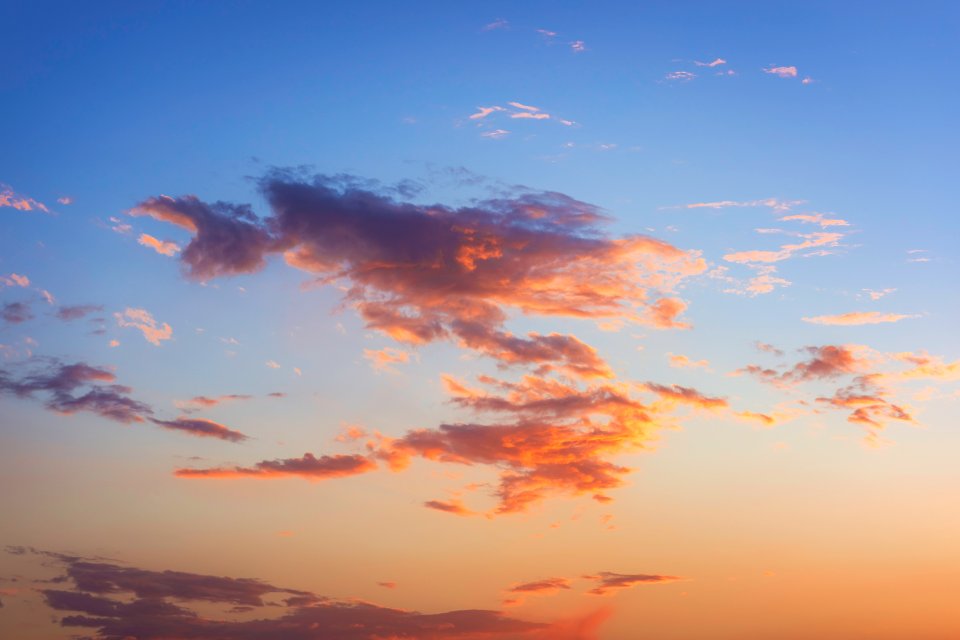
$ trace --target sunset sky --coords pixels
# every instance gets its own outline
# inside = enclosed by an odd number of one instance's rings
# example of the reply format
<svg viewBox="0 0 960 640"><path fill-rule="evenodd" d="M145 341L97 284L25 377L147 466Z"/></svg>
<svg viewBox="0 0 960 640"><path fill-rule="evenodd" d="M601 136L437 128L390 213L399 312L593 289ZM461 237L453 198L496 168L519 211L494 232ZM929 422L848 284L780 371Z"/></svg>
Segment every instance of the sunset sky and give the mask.
<svg viewBox="0 0 960 640"><path fill-rule="evenodd" d="M0 5L0 135L0 637L21 640L402 640L769 640L950 640L960 637L960 371L957 179L960 8L954 2L663 2L520 3L10 2Z"/></svg>

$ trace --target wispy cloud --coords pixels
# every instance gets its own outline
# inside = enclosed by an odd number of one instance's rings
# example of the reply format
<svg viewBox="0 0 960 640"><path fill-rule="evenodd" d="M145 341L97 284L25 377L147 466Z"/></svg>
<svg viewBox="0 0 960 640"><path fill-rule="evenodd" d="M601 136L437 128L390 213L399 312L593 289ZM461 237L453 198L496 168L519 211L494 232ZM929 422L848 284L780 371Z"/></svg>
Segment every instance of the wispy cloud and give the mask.
<svg viewBox="0 0 960 640"><path fill-rule="evenodd" d="M623 574L603 571L597 574L584 576L585 579L592 580L598 584L587 593L595 595L606 595L612 592L640 585L672 582L683 579L675 576L648 574Z"/></svg>
<svg viewBox="0 0 960 640"><path fill-rule="evenodd" d="M249 439L246 435L238 431L233 430L219 423L207 419L183 417L171 420L150 419L153 423L161 427L199 437L209 437L234 442L239 442Z"/></svg>
<svg viewBox="0 0 960 640"><path fill-rule="evenodd" d="M251 467L226 467L197 469L183 468L175 470L175 476L183 478L216 478L220 479L243 478L262 478L271 479L287 477L299 477L311 480L323 480L365 473L376 469L376 463L366 456L354 455L317 456L307 453L298 458L262 461Z"/></svg>
<svg viewBox="0 0 960 640"><path fill-rule="evenodd" d="M775 75L782 78L796 78L798 72L796 66L771 66L763 69L764 73Z"/></svg>
<svg viewBox="0 0 960 640"><path fill-rule="evenodd" d="M727 62L726 60L718 57L712 61L708 63L706 62L694 61L694 65L702 67L709 67L711 68L726 64Z"/></svg>
<svg viewBox="0 0 960 640"><path fill-rule="evenodd" d="M410 358L410 353L396 348L387 347L379 350L364 349L364 357L369 360L373 369L382 372L396 372L392 365L407 363Z"/></svg>
<svg viewBox="0 0 960 640"><path fill-rule="evenodd" d="M905 314L883 313L875 311L870 311L866 312L851 312L835 315L828 315L802 318L803 321L814 324L844 326L855 326L871 324L890 323L894 323L906 319L920 317L915 314Z"/></svg>
<svg viewBox="0 0 960 640"><path fill-rule="evenodd" d="M666 80L677 81L688 81L696 78L696 74L688 71L684 71L675 71L669 72L664 76Z"/></svg>

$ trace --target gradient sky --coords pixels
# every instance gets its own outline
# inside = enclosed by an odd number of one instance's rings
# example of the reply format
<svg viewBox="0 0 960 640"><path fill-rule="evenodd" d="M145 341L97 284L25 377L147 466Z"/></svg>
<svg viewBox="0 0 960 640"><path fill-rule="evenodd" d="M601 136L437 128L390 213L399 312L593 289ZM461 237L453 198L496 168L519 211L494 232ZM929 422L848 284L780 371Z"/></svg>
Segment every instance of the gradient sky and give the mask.
<svg viewBox="0 0 960 640"><path fill-rule="evenodd" d="M251 640L521 639L951 639L960 637L960 436L956 420L960 383L956 170L960 9L952 2L351 3L14 2L1 6L0 338L0 636L21 639Z"/></svg>

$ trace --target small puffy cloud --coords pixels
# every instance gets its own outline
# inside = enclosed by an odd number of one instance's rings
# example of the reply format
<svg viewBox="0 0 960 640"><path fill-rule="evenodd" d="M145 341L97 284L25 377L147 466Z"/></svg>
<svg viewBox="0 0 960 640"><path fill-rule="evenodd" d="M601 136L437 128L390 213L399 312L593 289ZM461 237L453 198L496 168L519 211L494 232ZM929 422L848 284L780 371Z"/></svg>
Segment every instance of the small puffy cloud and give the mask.
<svg viewBox="0 0 960 640"><path fill-rule="evenodd" d="M920 317L915 314L905 314L883 313L875 311L867 312L852 312L835 315L828 315L812 317L803 317L802 321L814 324L842 326L855 326L871 324L890 323L894 323L906 319Z"/></svg>
<svg viewBox="0 0 960 640"><path fill-rule="evenodd" d="M84 318L90 314L103 311L103 305L73 305L71 306L63 306L57 309L55 314L58 319L65 321L71 321Z"/></svg>
<svg viewBox="0 0 960 640"><path fill-rule="evenodd" d="M6 322L12 324L19 324L31 320L34 316L28 303L24 302L5 303L0 309L0 317Z"/></svg>
<svg viewBox="0 0 960 640"><path fill-rule="evenodd" d="M797 68L794 66L771 66L763 69L763 71L768 74L775 75L782 78L793 78L797 77Z"/></svg>
<svg viewBox="0 0 960 640"><path fill-rule="evenodd" d="M872 301L876 301L896 291L896 288L886 288L881 290L863 289L862 291L866 292L868 296Z"/></svg>
<svg viewBox="0 0 960 640"><path fill-rule="evenodd" d="M0 276L0 281L3 285L11 287L15 286L20 287L27 287L31 284L28 276L14 273L10 273L8 276Z"/></svg>
<svg viewBox="0 0 960 640"><path fill-rule="evenodd" d="M68 196L64 196L57 199L57 203L64 205L69 205L73 204L74 201L72 197Z"/></svg>
<svg viewBox="0 0 960 640"><path fill-rule="evenodd" d="M281 368L281 365L275 361L271 360L269 360L265 362L265 366L272 369L277 369Z"/></svg>
<svg viewBox="0 0 960 640"><path fill-rule="evenodd" d="M697 361L691 360L687 355L669 353L668 351L667 355L671 367L678 368L705 368L709 367L709 363L706 359Z"/></svg>
<svg viewBox="0 0 960 640"><path fill-rule="evenodd" d="M397 372L391 365L406 363L410 360L410 353L396 348L387 347L380 350L364 349L364 357L369 360L374 370L384 372Z"/></svg>
<svg viewBox="0 0 960 640"><path fill-rule="evenodd" d="M132 308L128 308L122 313L118 312L114 314L115 319L120 327L137 329L141 331L148 342L156 346L160 346L161 342L172 338L172 329L169 324L165 323L160 324L155 320L149 312L143 309Z"/></svg>
<svg viewBox="0 0 960 640"><path fill-rule="evenodd" d="M8 185L0 183L0 208L8 207L21 211L30 211L37 210L49 213L48 207L42 203L31 198L18 194Z"/></svg>
<svg viewBox="0 0 960 640"><path fill-rule="evenodd" d="M154 250L159 254L170 257L174 256L182 250L176 243L168 241L162 241L146 233L142 233L138 239L138 243Z"/></svg>
<svg viewBox="0 0 960 640"><path fill-rule="evenodd" d="M575 53L579 53L586 52L587 48L584 41L580 40L577 40L570 43L571 50Z"/></svg>

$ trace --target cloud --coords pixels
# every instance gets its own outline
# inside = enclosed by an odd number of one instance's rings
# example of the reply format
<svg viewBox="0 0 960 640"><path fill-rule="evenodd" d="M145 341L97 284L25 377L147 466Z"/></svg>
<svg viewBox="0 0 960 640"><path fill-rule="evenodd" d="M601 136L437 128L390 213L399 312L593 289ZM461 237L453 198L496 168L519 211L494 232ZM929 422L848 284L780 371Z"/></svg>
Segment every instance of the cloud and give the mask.
<svg viewBox="0 0 960 640"><path fill-rule="evenodd" d="M577 40L570 43L571 50L575 53L582 53L588 50L583 40Z"/></svg>
<svg viewBox="0 0 960 640"><path fill-rule="evenodd" d="M265 366L272 369L277 369L281 368L281 365L275 361L271 360L269 360L265 362Z"/></svg>
<svg viewBox="0 0 960 640"><path fill-rule="evenodd" d="M509 23L506 19L499 18L481 27L483 31L488 31L504 29L509 29Z"/></svg>
<svg viewBox="0 0 960 640"><path fill-rule="evenodd" d="M228 394L215 397L201 396L196 396L186 401L179 401L175 403L178 408L188 413L203 409L211 408L226 402L252 399L253 396L244 394Z"/></svg>
<svg viewBox="0 0 960 640"><path fill-rule="evenodd" d="M613 591L633 587L638 585L664 583L683 579L675 576L640 574L622 574L611 572L601 572L595 575L584 576L585 579L596 581L598 585L587 592L594 595L605 595Z"/></svg>
<svg viewBox="0 0 960 640"><path fill-rule="evenodd" d="M691 360L689 357L681 354L675 354L668 352L667 355L671 367L678 368L703 368L705 369L709 367L709 363L706 359L695 361Z"/></svg>
<svg viewBox="0 0 960 640"><path fill-rule="evenodd" d="M364 349L364 357L369 360L373 369L377 371L386 372L397 372L391 365L396 364L407 363L410 357L410 353L394 348L388 347L380 350Z"/></svg>
<svg viewBox="0 0 960 640"><path fill-rule="evenodd" d="M24 302L5 303L0 309L0 318L11 324L18 324L26 322L34 318L33 314L28 303Z"/></svg>
<svg viewBox="0 0 960 640"><path fill-rule="evenodd" d="M764 250L756 250L736 252L724 255L724 260L736 263L770 263L782 261L790 258L802 250L818 247L837 247L844 234L836 232L816 232L808 234L799 234L802 242L782 245L779 250L774 251Z"/></svg>
<svg viewBox="0 0 960 640"><path fill-rule="evenodd" d="M867 293L871 300L876 301L898 290L895 288L887 288L881 290L863 289L863 291Z"/></svg>
<svg viewBox="0 0 960 640"><path fill-rule="evenodd" d="M131 308L128 307L123 313L114 313L115 319L120 327L131 327L140 330L148 342L156 346L160 346L161 341L170 340L172 337L172 329L169 324L165 323L159 325L149 312L143 309Z"/></svg>
<svg viewBox="0 0 960 640"><path fill-rule="evenodd" d="M138 243L144 246L151 248L161 255L172 257L181 251L180 247L176 243L167 241L162 241L143 232L138 239Z"/></svg>
<svg viewBox="0 0 960 640"><path fill-rule="evenodd" d="M509 102L508 104L516 108L527 111L532 112L537 112L541 110L540 108L533 106L527 105L517 102Z"/></svg>
<svg viewBox="0 0 960 640"><path fill-rule="evenodd" d="M530 364L592 376L607 375L594 350L571 336L529 334L525 337L510 334L504 327L509 308L531 315L624 320L666 328L687 326L675 320L685 303L664 295L684 278L701 273L706 265L700 256L646 236L606 238L596 226L604 219L597 208L556 192L527 192L458 209L403 203L371 190L355 179L318 177L309 183L282 171L262 178L261 187L274 215L258 222L247 207L223 204L208 205L194 198L153 198L133 210L155 212L165 220L197 231L180 257L190 276L201 279L217 275L260 270L269 253L282 253L287 263L314 275L321 284L344 283L347 298L370 328L412 345L449 338L509 365ZM204 229L231 229L241 226L227 244L204 236Z"/></svg>
<svg viewBox="0 0 960 640"><path fill-rule="evenodd" d="M696 74L686 71L675 71L667 73L664 77L668 80L675 81L688 81L696 78Z"/></svg>
<svg viewBox="0 0 960 640"><path fill-rule="evenodd" d="M762 69L765 73L775 75L782 78L795 78L797 75L797 68L794 66L773 66Z"/></svg>
<svg viewBox="0 0 960 640"><path fill-rule="evenodd" d="M150 419L153 423L166 429L180 431L198 437L210 437L233 442L239 442L249 439L246 435L238 431L232 430L221 424L210 420L199 418L180 417L174 420L168 420Z"/></svg>
<svg viewBox="0 0 960 640"><path fill-rule="evenodd" d="M423 503L424 506L431 509L460 516L466 516L475 515L475 513L464 506L462 502L458 500L441 501L435 500L431 500Z"/></svg>
<svg viewBox="0 0 960 640"><path fill-rule="evenodd" d="M678 208L693 209L706 208L713 209L736 208L769 207L773 212L782 212L789 211L792 207L806 202L802 200L780 200L776 198L763 199L747 201L735 201L729 200L706 202L701 202L668 207L663 208L670 209Z"/></svg>
<svg viewBox="0 0 960 640"><path fill-rule="evenodd" d="M498 139L504 137L510 133L510 131L502 129L497 129L487 132L481 133L481 136L494 139Z"/></svg>
<svg viewBox="0 0 960 640"><path fill-rule="evenodd" d="M74 305L72 306L63 306L58 309L55 314L58 319L65 321L71 321L85 318L89 314L103 311L103 305Z"/></svg>
<svg viewBox="0 0 960 640"><path fill-rule="evenodd" d="M171 570L158 571L42 551L10 549L18 553L34 553L64 568L64 573L38 589L48 607L58 613L61 626L85 629L84 635L104 640L136 637L140 640L163 640L175 637L182 640L253 640L265 638L287 638L299 640L382 640L406 638L425 640L475 640L479 638L510 640L585 640L596 637L597 630L610 613L609 608L552 623L527 621L495 610L471 609L428 613L385 607L354 599L335 599L306 591L280 587L257 579L224 577ZM237 613L255 613L247 619L236 619ZM214 612L228 608L224 614Z"/></svg>
<svg viewBox="0 0 960 640"><path fill-rule="evenodd" d="M0 208L7 207L22 211L30 211L37 210L49 213L48 207L42 203L28 197L18 194L8 185L0 183Z"/></svg>
<svg viewBox="0 0 960 640"><path fill-rule="evenodd" d="M266 478L299 477L312 480L321 480L342 477L364 473L376 469L376 463L367 457L358 455L324 455L318 458L307 452L302 458L298 458L264 461L257 463L252 467L227 467L200 469L181 468L175 471L176 477L189 478Z"/></svg>
<svg viewBox="0 0 960 640"><path fill-rule="evenodd" d="M477 107L478 112L469 116L470 119L474 120L478 120L483 119L495 112L500 111L505 111L504 107L495 106L490 107Z"/></svg>
<svg viewBox="0 0 960 640"><path fill-rule="evenodd" d="M827 218L823 213L816 213L812 214L795 214L779 218L782 221L797 221L817 224L824 228L835 226L849 226L849 222L845 220L837 218Z"/></svg>
<svg viewBox="0 0 960 640"><path fill-rule="evenodd" d="M529 582L516 584L509 588L506 592L521 594L530 594L553 593L560 590L568 590L572 587L569 579L560 577L555 577Z"/></svg>
<svg viewBox="0 0 960 640"><path fill-rule="evenodd" d="M59 197L57 200L58 203L64 205L69 205L73 204L74 201L72 197L68 196L62 196L64 197Z"/></svg>
<svg viewBox="0 0 960 640"><path fill-rule="evenodd" d="M5 371L0 368L0 394L7 393L23 398L29 398L39 393L47 394L45 405L47 409L64 414L71 414L83 411L94 413L103 417L123 423L143 422L153 412L148 405L128 397L132 391L129 387L116 384L116 376L108 370L83 363L65 364L53 363L44 370L26 376L16 381ZM85 388L86 392L74 393Z"/></svg>
<svg viewBox="0 0 960 640"><path fill-rule="evenodd" d="M179 257L192 279L205 280L220 276L251 272L263 268L265 252L273 248L269 234L259 223L249 206L217 202L210 204L202 202L192 196L185 196L175 199L168 196L160 196L144 201L128 212L134 216L146 216L181 227L194 234L192 240Z"/></svg>
<svg viewBox="0 0 960 640"><path fill-rule="evenodd" d="M0 276L0 283L10 287L16 286L21 287L27 287L31 284L28 276L12 273L8 277Z"/></svg>
<svg viewBox="0 0 960 640"><path fill-rule="evenodd" d="M709 68L715 67L726 64L727 61L719 57L708 63L698 61L694 61L695 66L707 67L711 67Z"/></svg>
<svg viewBox="0 0 960 640"><path fill-rule="evenodd" d="M511 115L510 117L514 119L528 119L541 120L550 119L551 117L549 114L543 113L519 112Z"/></svg>
<svg viewBox="0 0 960 640"><path fill-rule="evenodd" d="M894 323L906 319L919 317L918 315L885 313L874 311L867 312L852 312L836 315L828 315L813 317L803 317L802 321L814 324L842 326L856 326L869 324Z"/></svg>

